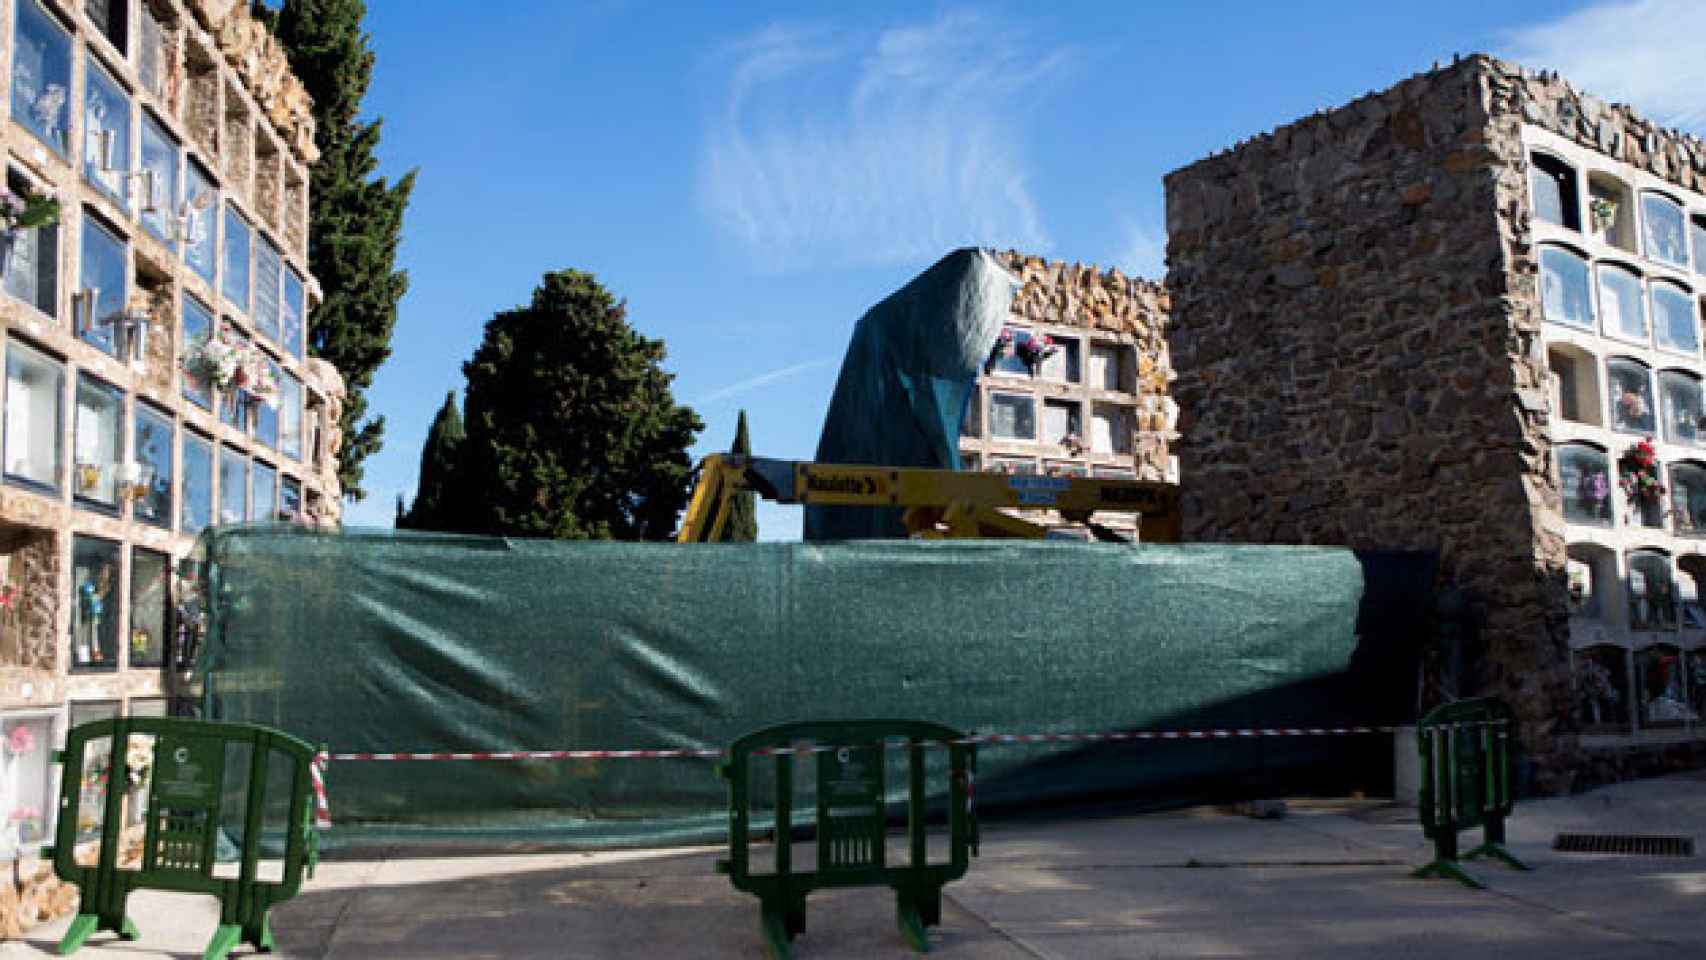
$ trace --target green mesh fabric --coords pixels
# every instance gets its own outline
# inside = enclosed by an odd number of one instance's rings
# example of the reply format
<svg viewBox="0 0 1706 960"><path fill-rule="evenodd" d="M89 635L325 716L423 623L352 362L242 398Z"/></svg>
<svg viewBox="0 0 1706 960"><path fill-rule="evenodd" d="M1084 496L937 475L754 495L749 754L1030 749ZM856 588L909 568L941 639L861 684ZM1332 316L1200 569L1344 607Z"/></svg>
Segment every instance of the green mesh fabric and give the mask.
<svg viewBox="0 0 1706 960"><path fill-rule="evenodd" d="M1328 548L949 541L702 545L521 541L375 533L325 534L256 526L215 532L205 540L212 610L201 666L212 717L269 724L340 753L723 747L745 732L786 720L891 717L925 719L975 733L1108 731L1186 724L1278 724L1347 719L1335 680L1353 655L1363 570L1350 551ZM541 762L340 762L329 773L335 838L529 837L597 844L720 838L728 801L709 759ZM1087 797L1132 796L1198 780L1320 760L1317 744L1263 742L980 747L978 798L984 809Z"/></svg>

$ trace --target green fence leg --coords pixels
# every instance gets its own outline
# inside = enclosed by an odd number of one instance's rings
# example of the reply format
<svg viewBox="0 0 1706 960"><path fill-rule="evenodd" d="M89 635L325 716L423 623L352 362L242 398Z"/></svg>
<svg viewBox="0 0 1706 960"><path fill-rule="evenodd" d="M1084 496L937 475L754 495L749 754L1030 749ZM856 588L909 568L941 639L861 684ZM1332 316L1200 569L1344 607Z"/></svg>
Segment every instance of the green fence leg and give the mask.
<svg viewBox="0 0 1706 960"><path fill-rule="evenodd" d="M242 942L242 933L241 928L235 925L221 924L215 931L203 955L203 960L222 960Z"/></svg>
<svg viewBox="0 0 1706 960"><path fill-rule="evenodd" d="M80 911L57 948L62 956L75 952L95 933L104 930L112 931L125 940L136 940L140 934L125 912L131 880L117 869L117 855L122 844L124 791L120 788L124 774L123 763L129 748L129 721L121 718L111 721L107 772L102 812L102 833L96 868L90 872L84 888L80 890L81 900ZM80 798L68 806L72 821L80 815ZM78 772L81 773L83 751L79 750Z"/></svg>
<svg viewBox="0 0 1706 960"><path fill-rule="evenodd" d="M1532 867L1517 858L1509 852L1506 845L1504 817L1496 817L1488 820L1482 844L1476 847L1464 855L1464 859L1474 859L1481 856L1500 861L1517 870L1532 871Z"/></svg>
<svg viewBox="0 0 1706 960"><path fill-rule="evenodd" d="M925 878L927 867L927 818L924 747L914 739L908 746L909 773L908 806L908 820L910 855L907 881L897 886L897 924L903 940L917 952L929 952L928 926L939 921L939 890L937 896L936 917L931 917L930 892Z"/></svg>
<svg viewBox="0 0 1706 960"><path fill-rule="evenodd" d="M121 917L116 925L103 923L101 916L89 913L79 913L75 918L57 947L58 953L62 955L71 954L84 945L92 935L102 929L112 930L125 940L136 940L139 936L139 931L128 917Z"/></svg>

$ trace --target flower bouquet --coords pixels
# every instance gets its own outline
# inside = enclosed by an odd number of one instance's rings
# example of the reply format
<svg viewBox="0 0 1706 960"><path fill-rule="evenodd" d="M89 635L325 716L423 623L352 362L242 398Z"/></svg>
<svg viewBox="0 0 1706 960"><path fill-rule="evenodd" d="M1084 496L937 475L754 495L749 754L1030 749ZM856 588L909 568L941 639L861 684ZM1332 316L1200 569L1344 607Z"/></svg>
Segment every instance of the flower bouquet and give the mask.
<svg viewBox="0 0 1706 960"><path fill-rule="evenodd" d="M151 772L154 755L153 737L142 737L134 736L129 739L125 760L127 788L132 789L139 788L145 784Z"/></svg>
<svg viewBox="0 0 1706 960"><path fill-rule="evenodd" d="M102 470L98 464L89 462L79 462L76 466L77 487L80 494L86 494L95 491L101 482Z"/></svg>
<svg viewBox="0 0 1706 960"><path fill-rule="evenodd" d="M11 238L21 231L51 225L58 222L61 211L60 201L50 193L35 193L27 191L21 195L0 184L0 232Z"/></svg>
<svg viewBox="0 0 1706 960"><path fill-rule="evenodd" d="M42 812L40 808L29 804L20 804L11 811L7 822L16 829L18 843L30 843L42 838L44 833Z"/></svg>
<svg viewBox="0 0 1706 960"><path fill-rule="evenodd" d="M50 194L38 194L26 191L21 196L0 183L0 278L9 273L14 246L19 234L23 231L56 223L60 216L60 202Z"/></svg>
<svg viewBox="0 0 1706 960"><path fill-rule="evenodd" d="M1605 197L1596 196L1591 199L1589 205L1594 228L1602 233L1610 231L1615 224L1618 210L1618 204L1615 200Z"/></svg>
<svg viewBox="0 0 1706 960"><path fill-rule="evenodd" d="M1620 460L1620 485L1625 496L1632 504L1643 507L1656 506L1667 493L1667 489L1660 481L1656 453L1650 437L1631 446Z"/></svg>
<svg viewBox="0 0 1706 960"><path fill-rule="evenodd" d="M1053 342L1051 337L1045 334L1034 334L1017 343L1016 350L1019 359L1025 364L1032 376L1036 374L1039 367L1046 359L1058 353L1059 347Z"/></svg>
<svg viewBox="0 0 1706 960"><path fill-rule="evenodd" d="M197 342L183 358L182 367L189 376L223 392L235 389L245 391L253 399L271 406L277 403L278 383L265 356L254 346L241 340L228 328L222 327Z"/></svg>
<svg viewBox="0 0 1706 960"><path fill-rule="evenodd" d="M12 727L7 733L2 743L7 754L14 756L25 756L34 752L37 745L35 734L30 726L21 723Z"/></svg>
<svg viewBox="0 0 1706 960"><path fill-rule="evenodd" d="M1013 348L1014 336L1011 330L1003 329L992 346L984 365L984 373L987 375L991 373L1001 360L1010 355Z"/></svg>

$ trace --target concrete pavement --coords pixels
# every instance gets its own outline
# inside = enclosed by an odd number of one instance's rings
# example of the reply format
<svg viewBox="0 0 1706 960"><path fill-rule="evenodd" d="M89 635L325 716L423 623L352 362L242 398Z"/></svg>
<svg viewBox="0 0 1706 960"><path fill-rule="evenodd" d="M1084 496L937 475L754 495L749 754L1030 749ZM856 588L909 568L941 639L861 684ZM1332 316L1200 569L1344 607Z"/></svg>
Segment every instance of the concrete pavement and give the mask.
<svg viewBox="0 0 1706 960"><path fill-rule="evenodd" d="M1553 853L1550 841L1560 831L1689 835L1706 845L1706 772L1618 785L1582 795L1524 803L1510 823L1511 848L1537 869L1525 874L1483 862L1472 867L1492 888L1476 892L1449 881L1411 881L1407 871L1429 857L1413 811L1372 802L1296 801L1284 820L1260 821L1210 810L1130 817L984 824L983 854L966 878L947 887L942 926L933 930L934 953L947 958L1409 958L1706 957L1706 859ZM280 955L305 958L662 957L762 957L757 903L711 871L717 849L608 853L521 853L422 858L395 851L368 859L325 862L300 896L273 913ZM878 889L815 893L808 902L808 930L794 945L800 960L912 956L895 933L891 894ZM207 898L141 893L131 903L144 938L132 944L100 939L80 955L138 960L198 956L217 919L216 903ZM0 956L45 956L67 924L39 927L23 942L0 945Z"/></svg>

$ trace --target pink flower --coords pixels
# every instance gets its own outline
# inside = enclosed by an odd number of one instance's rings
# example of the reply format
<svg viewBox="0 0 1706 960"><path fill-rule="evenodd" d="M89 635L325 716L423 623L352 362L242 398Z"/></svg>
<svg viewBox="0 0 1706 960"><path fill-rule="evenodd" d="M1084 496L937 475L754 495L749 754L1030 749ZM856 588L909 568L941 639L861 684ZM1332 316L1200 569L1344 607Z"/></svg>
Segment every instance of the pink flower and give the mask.
<svg viewBox="0 0 1706 960"><path fill-rule="evenodd" d="M15 755L26 755L34 752L36 745L35 734L29 726L19 724L11 729L6 738L6 750Z"/></svg>

